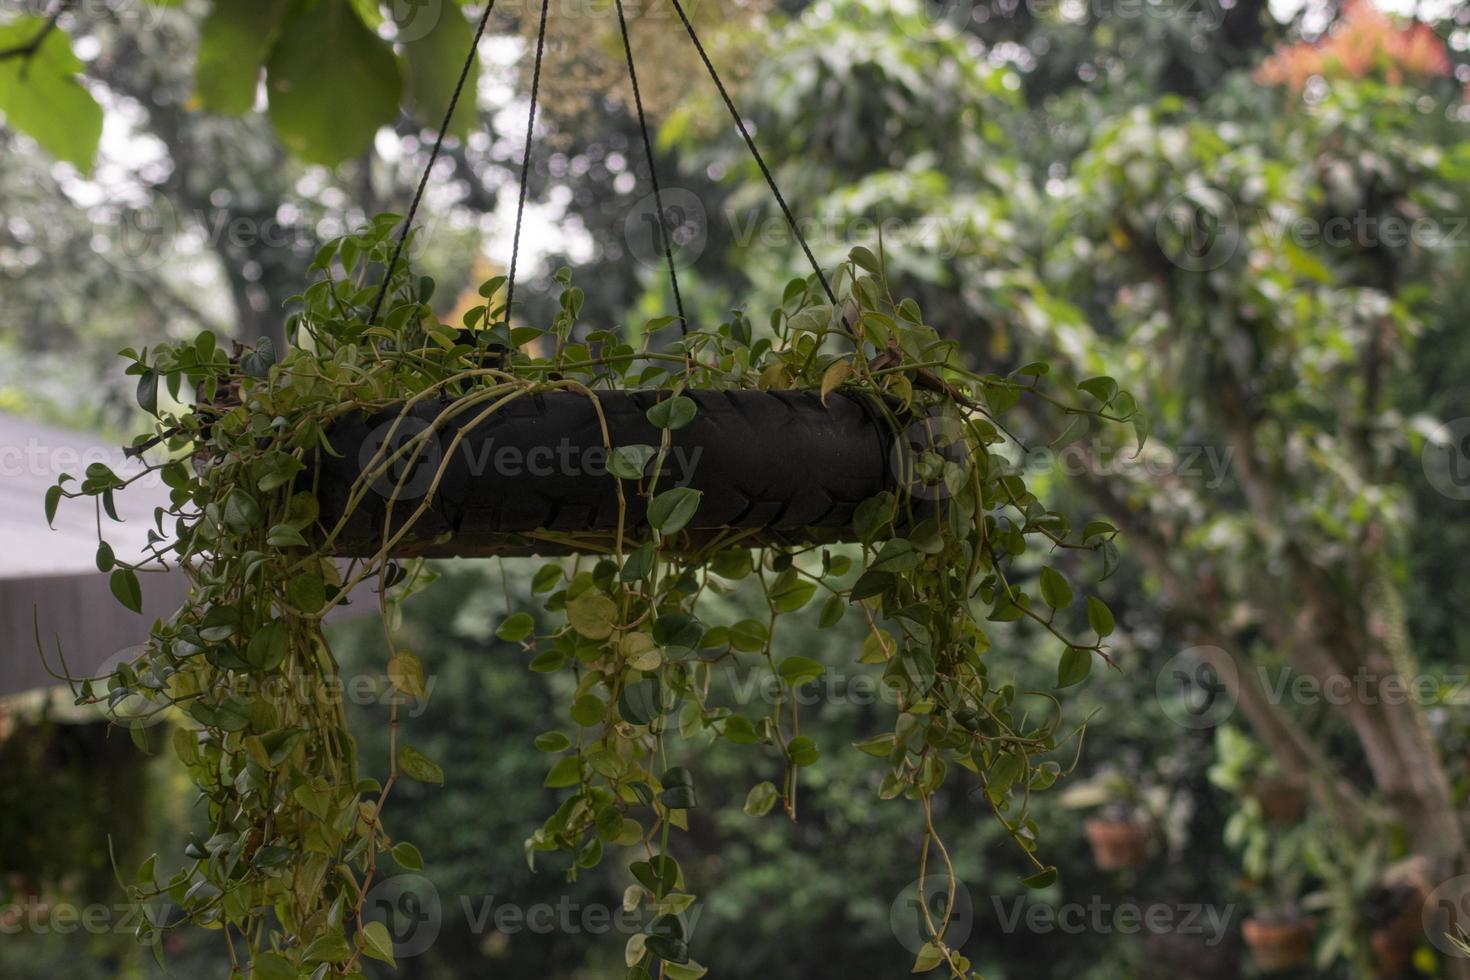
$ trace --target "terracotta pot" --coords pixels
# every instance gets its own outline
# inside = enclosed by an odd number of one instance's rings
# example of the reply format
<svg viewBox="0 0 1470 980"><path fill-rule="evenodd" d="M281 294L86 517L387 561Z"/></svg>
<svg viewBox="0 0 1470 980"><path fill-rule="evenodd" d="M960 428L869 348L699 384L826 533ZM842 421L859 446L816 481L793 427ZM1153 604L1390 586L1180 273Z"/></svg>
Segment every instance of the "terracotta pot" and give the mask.
<svg viewBox="0 0 1470 980"><path fill-rule="evenodd" d="M1249 795L1258 801L1264 818L1267 823L1278 826L1295 824L1302 818L1308 801L1307 788L1299 782L1286 777L1267 777L1254 780L1248 790Z"/></svg>
<svg viewBox="0 0 1470 980"><path fill-rule="evenodd" d="M1414 950L1419 936L1422 932L1422 916L1425 896L1419 892L1413 892L1407 896L1405 903L1393 919L1373 930L1370 936L1370 945L1374 955L1376 975L1384 980L1410 975Z"/></svg>
<svg viewBox="0 0 1470 980"><path fill-rule="evenodd" d="M1299 919L1282 921L1252 917L1242 922L1242 934L1257 968L1266 974L1298 968L1307 962L1312 950L1316 924L1312 919Z"/></svg>
<svg viewBox="0 0 1470 980"><path fill-rule="evenodd" d="M1375 976L1381 980L1395 980L1410 973L1415 945L1413 941L1397 935L1390 929L1378 929L1371 932L1370 943L1374 958Z"/></svg>
<svg viewBox="0 0 1470 980"><path fill-rule="evenodd" d="M1133 821L1114 820L1103 818L1093 818L1086 821L1085 832L1091 846L1096 865L1102 870L1113 871L1136 867L1144 863L1150 828L1145 824Z"/></svg>

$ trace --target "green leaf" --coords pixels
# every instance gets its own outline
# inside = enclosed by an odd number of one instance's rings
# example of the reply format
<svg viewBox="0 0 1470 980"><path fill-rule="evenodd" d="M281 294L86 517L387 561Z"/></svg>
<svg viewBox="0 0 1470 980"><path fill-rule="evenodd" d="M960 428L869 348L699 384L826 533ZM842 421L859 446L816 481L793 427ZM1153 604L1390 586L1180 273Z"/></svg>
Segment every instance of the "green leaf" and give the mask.
<svg viewBox="0 0 1470 980"><path fill-rule="evenodd" d="M444 780L443 770L438 764L410 746L404 745L399 750L399 768L407 776L421 782L438 785L442 785Z"/></svg>
<svg viewBox="0 0 1470 980"><path fill-rule="evenodd" d="M731 715L725 720L724 729L724 735L731 742L737 744L758 744L762 739L755 729L754 725L746 718L740 715Z"/></svg>
<svg viewBox="0 0 1470 980"><path fill-rule="evenodd" d="M1106 404L1119 392L1119 386L1113 378L1104 376L1087 379L1079 383L1077 387L1091 395L1099 401Z"/></svg>
<svg viewBox="0 0 1470 980"><path fill-rule="evenodd" d="M223 521L235 533L245 533L257 526L262 521L262 514L259 504L249 493L237 487L230 491L226 497L223 508Z"/></svg>
<svg viewBox="0 0 1470 980"><path fill-rule="evenodd" d="M267 543L276 548L297 547L309 547L308 543L298 530L290 525L282 523L272 527L267 534Z"/></svg>
<svg viewBox="0 0 1470 980"><path fill-rule="evenodd" d="M773 783L766 781L753 786L748 793L743 809L746 814L753 817L761 817L770 812L778 799L778 793Z"/></svg>
<svg viewBox="0 0 1470 980"><path fill-rule="evenodd" d="M604 719L607 709L607 704L594 695L588 694L579 697L575 700L570 710L570 716L572 720L582 727L591 727L601 723Z"/></svg>
<svg viewBox="0 0 1470 980"><path fill-rule="evenodd" d="M572 743L570 738L562 732L550 731L537 736L534 741L536 748L542 752L551 753L561 752L571 747Z"/></svg>
<svg viewBox="0 0 1470 980"><path fill-rule="evenodd" d="M650 423L661 429L676 430L688 424L696 414L697 407L693 400L682 395L678 395L659 402L647 410L646 416Z"/></svg>
<svg viewBox="0 0 1470 980"><path fill-rule="evenodd" d="M570 623L576 632L589 639L600 640L608 638L613 631L618 611L617 607L613 600L599 593L588 592L567 603L566 612Z"/></svg>
<svg viewBox="0 0 1470 980"><path fill-rule="evenodd" d="M794 688L817 679L823 674L825 669L823 665L812 659L800 656L792 656L783 660L779 666L779 674L785 683Z"/></svg>
<svg viewBox="0 0 1470 980"><path fill-rule="evenodd" d="M194 81L201 104L206 110L240 116L253 108L264 62L279 33L282 18L292 0L214 0L209 14L202 23Z"/></svg>
<svg viewBox="0 0 1470 980"><path fill-rule="evenodd" d="M422 871L424 866L422 857L418 849L412 844L408 842L400 842L391 848L391 853L395 861L403 868L410 871Z"/></svg>
<svg viewBox="0 0 1470 980"><path fill-rule="evenodd" d="M929 941L923 946L917 956L911 972L916 974L928 972L940 966L944 961L944 953L935 942Z"/></svg>
<svg viewBox="0 0 1470 980"><path fill-rule="evenodd" d="M544 781L544 786L548 788L567 788L579 785L581 778L580 759L576 756L568 756L558 760L551 768Z"/></svg>
<svg viewBox="0 0 1470 980"><path fill-rule="evenodd" d="M730 646L737 650L744 652L758 652L764 649L768 636L768 630L766 624L754 619L746 619L738 622L729 628L728 638Z"/></svg>
<svg viewBox="0 0 1470 980"><path fill-rule="evenodd" d="M54 527L54 521L63 492L63 488L59 485L54 485L47 488L44 499L45 516L49 527Z"/></svg>
<svg viewBox="0 0 1470 980"><path fill-rule="evenodd" d="M661 717L667 712L662 700L662 693L658 680L649 679L627 686L619 697L618 710L621 717L632 725L646 725L656 718Z"/></svg>
<svg viewBox="0 0 1470 980"><path fill-rule="evenodd" d="M1087 616L1090 627L1101 637L1106 637L1114 631L1115 625L1114 617L1107 605L1095 597L1088 597L1087 604Z"/></svg>
<svg viewBox="0 0 1470 980"><path fill-rule="evenodd" d="M414 8L415 18L407 25L411 39L403 43L406 100L418 122L424 127L436 131L443 121L465 60L473 45L474 31L457 4L444 3L440 8ZM451 135L465 137L478 118L476 94L479 71L478 58L472 63L448 130ZM432 28L423 34L419 18L432 17Z"/></svg>
<svg viewBox="0 0 1470 980"><path fill-rule="evenodd" d="M27 134L56 159L73 164L84 174L90 173L102 130L103 111L77 77L85 67L73 52L64 30L48 30L45 18L22 15L0 26L0 49L20 48L45 34L35 52L29 57L11 57L0 61L0 110L8 127Z"/></svg>
<svg viewBox="0 0 1470 980"><path fill-rule="evenodd" d="M800 766L812 766L818 759L820 754L814 741L806 736L800 736L790 741L787 746L787 752L793 764Z"/></svg>
<svg viewBox="0 0 1470 980"><path fill-rule="evenodd" d="M305 571L291 578L288 582L286 588L287 599L293 607L304 613L310 614L319 611L325 604L325 583L320 573L316 571Z"/></svg>
<svg viewBox="0 0 1470 980"><path fill-rule="evenodd" d="M282 663L288 650L289 634L285 623L277 618L261 628L250 639L246 648L246 660L256 671L267 672L273 670Z"/></svg>
<svg viewBox="0 0 1470 980"><path fill-rule="evenodd" d="M138 577L132 569L124 568L117 568L112 573L109 580L110 589L113 595L123 606L136 613L142 614L142 593Z"/></svg>
<svg viewBox="0 0 1470 980"><path fill-rule="evenodd" d="M262 744L266 750L269 763L272 768L278 767L288 759L306 735L307 731L301 728L290 728L269 733L261 737Z"/></svg>
<svg viewBox="0 0 1470 980"><path fill-rule="evenodd" d="M1049 566L1043 566L1040 573L1040 592L1043 599L1052 609L1065 609L1073 602L1073 591L1066 577Z"/></svg>
<svg viewBox="0 0 1470 980"><path fill-rule="evenodd" d="M650 504L648 510L649 523L656 529L665 534L672 534L684 528L694 516L703 492L687 488L675 488L657 495Z"/></svg>
<svg viewBox="0 0 1470 980"><path fill-rule="evenodd" d="M815 593L817 586L815 582L798 577L793 569L789 569L776 580L771 589L770 597L775 608L780 612L792 612L798 610L807 604Z"/></svg>
<svg viewBox="0 0 1470 980"><path fill-rule="evenodd" d="M535 624L533 617L529 614L524 612L517 612L508 617L500 626L496 633L497 638L509 642L519 642L523 640L533 632Z"/></svg>
<svg viewBox="0 0 1470 980"><path fill-rule="evenodd" d="M365 27L347 0L321 0L301 5L298 13L286 23L268 61L269 116L286 148L306 162L334 166L367 150L380 127L391 125L397 115L402 87L399 65L388 44Z"/></svg>
<svg viewBox="0 0 1470 980"><path fill-rule="evenodd" d="M1048 887L1056 882L1058 875L1056 867L1050 865L1039 872L1028 877L1021 879L1021 883L1025 888L1036 889Z"/></svg>
<svg viewBox="0 0 1470 980"><path fill-rule="evenodd" d="M363 925L359 934L361 938L363 951L366 955L387 963L396 968L396 964L393 957L393 944L385 924L378 921L372 921Z"/></svg>
<svg viewBox="0 0 1470 980"><path fill-rule="evenodd" d="M251 966L250 980L297 980L298 972L285 957L273 952L263 952L255 956Z"/></svg>
<svg viewBox="0 0 1470 980"><path fill-rule="evenodd" d="M1058 666L1057 687L1062 688L1078 684L1089 675L1092 665L1092 651L1077 647L1068 647L1063 653Z"/></svg>
<svg viewBox="0 0 1470 980"><path fill-rule="evenodd" d="M649 461L656 455L657 451L652 445L633 444L616 447L611 451L608 461L608 470L616 477L627 480L636 480L641 478Z"/></svg>
<svg viewBox="0 0 1470 980"><path fill-rule="evenodd" d="M875 275L880 274L882 267L876 255L869 248L858 246L850 250L850 257L855 264L862 269Z"/></svg>

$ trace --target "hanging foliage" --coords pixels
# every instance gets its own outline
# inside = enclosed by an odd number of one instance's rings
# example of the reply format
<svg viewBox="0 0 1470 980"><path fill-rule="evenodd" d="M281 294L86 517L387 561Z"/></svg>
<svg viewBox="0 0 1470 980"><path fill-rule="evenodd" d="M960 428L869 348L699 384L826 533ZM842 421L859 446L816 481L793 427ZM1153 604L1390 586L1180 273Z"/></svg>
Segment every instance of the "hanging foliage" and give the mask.
<svg viewBox="0 0 1470 980"><path fill-rule="evenodd" d="M967 372L913 304L889 294L879 257L857 248L833 280L841 306L829 305L815 278L793 280L762 331L739 311L718 327L677 336L672 317L645 324L636 347L620 330L578 328L583 296L563 271L560 311L548 328L507 327L498 278L482 286L486 303L465 316L469 332L433 316L433 282L400 267L390 280L382 323L368 323L399 219L391 215L323 249L287 331L295 343L279 358L266 346L232 355L205 332L192 342L123 352L154 427L132 444L147 463L127 481L96 463L78 480L65 475L46 497L48 519L64 499L91 498L108 514L114 493L154 471L172 488L171 507L157 511L149 563L124 563L102 542L97 557L121 603L138 610L142 573L157 565L181 567L191 582L188 604L154 628L145 653L107 678L77 685L79 702L139 703L182 720L172 748L207 804L211 833L145 865L130 890L140 902L166 893L179 916L144 926L140 940L192 924L222 930L238 972L255 976L359 976L362 958L393 959L387 929L363 917L364 897L387 862L418 869L421 850L388 834L383 814L400 780L437 784L453 775L396 735L399 704L425 695L419 659L394 643L400 603L433 579L423 562L395 560L395 544L434 500L435 486L404 492L447 423L488 419L536 393L566 392L591 401L625 389L659 393L648 413L657 444L603 446L623 504L637 500L646 519L622 521L597 544L559 532L530 535L547 552L574 543L581 556L550 561L533 573L539 605L510 615L498 635L523 646L532 670L570 674L575 692L536 744L550 756L546 785L567 791L563 805L528 837L527 853L568 852L573 873L613 859L630 870L629 904L652 910L652 924L628 943L629 977L698 977L682 917L699 885L679 866L673 833L699 803L699 774L679 762L682 745L732 744L780 760L781 779L751 787L746 812L797 817L801 771L818 763L820 751L793 698L759 717L716 706L717 662L760 663L790 689L819 677L822 666L781 647L782 617L807 613L826 626L859 615L869 630L857 659L880 667L898 702L891 727L856 746L884 769L880 797L910 799L918 810L920 873L954 879L929 809L935 792L966 770L1043 885L1056 877L1038 852L1030 799L1056 780L1070 752L1055 698L992 682L988 622L1030 620L1058 638L1058 687L1078 683L1105 652L1113 616L1043 556L1079 549L1112 566L1116 529L1100 521L1081 527L1040 503L1006 453L1005 413L1025 397L1053 406L1060 426L1090 419L1141 424L1133 400L1106 377L1048 392L1045 364L1004 377ZM660 477L677 433L696 409L687 391L788 389L867 399L897 432L917 419L947 418L950 446L925 446L905 460L894 486L857 507L846 547L746 546L737 535L696 535L701 494ZM389 759L361 760L333 692L338 667L322 632L322 618L346 600L379 605L394 688ZM362 414L429 405L435 421L365 459L353 496L386 495L388 511L376 551L343 561L334 547L356 504L327 520L312 489L338 422ZM700 602L744 581L756 582L770 610L764 618L723 623ZM915 966L968 975L966 959L943 943L947 908L925 922L930 940Z"/></svg>

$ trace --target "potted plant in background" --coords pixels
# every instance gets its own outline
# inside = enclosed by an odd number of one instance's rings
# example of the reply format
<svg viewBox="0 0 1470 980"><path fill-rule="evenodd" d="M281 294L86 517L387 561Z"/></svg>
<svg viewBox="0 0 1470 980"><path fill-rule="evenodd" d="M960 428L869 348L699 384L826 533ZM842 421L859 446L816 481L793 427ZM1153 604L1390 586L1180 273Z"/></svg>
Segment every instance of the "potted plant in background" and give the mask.
<svg viewBox="0 0 1470 980"><path fill-rule="evenodd" d="M1234 727L1226 725L1216 729L1217 762L1209 770L1210 782L1240 799L1253 801L1260 809L1263 820L1270 825L1286 827L1300 822L1306 811L1308 800L1308 785L1300 777L1282 772L1275 758L1267 754L1262 747Z"/></svg>
<svg viewBox="0 0 1470 980"><path fill-rule="evenodd" d="M1277 973L1302 967L1311 958L1318 923L1304 911L1302 897L1309 857L1308 835L1301 826L1285 829L1267 824L1257 801L1248 798L1226 823L1225 842L1241 852L1246 889L1255 896L1255 911L1242 922L1242 935L1257 969L1264 973Z"/></svg>
<svg viewBox="0 0 1470 980"><path fill-rule="evenodd" d="M1061 797L1061 804L1070 808L1096 811L1084 822L1084 830L1098 868L1105 871L1122 871L1144 865L1158 822L1153 814L1163 809L1162 788L1146 789L1118 770L1108 770L1087 781L1069 788Z"/></svg>

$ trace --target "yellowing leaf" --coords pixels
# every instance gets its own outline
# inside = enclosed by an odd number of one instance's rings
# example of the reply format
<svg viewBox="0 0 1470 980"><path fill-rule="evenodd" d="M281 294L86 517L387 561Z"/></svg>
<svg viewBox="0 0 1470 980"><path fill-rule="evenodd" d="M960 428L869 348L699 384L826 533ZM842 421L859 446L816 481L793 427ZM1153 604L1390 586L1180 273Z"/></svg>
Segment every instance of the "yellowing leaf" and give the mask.
<svg viewBox="0 0 1470 980"><path fill-rule="evenodd" d="M853 368L852 363L847 360L838 360L829 366L824 373L821 381L820 394L822 405L826 404L827 396L841 385L852 374Z"/></svg>

